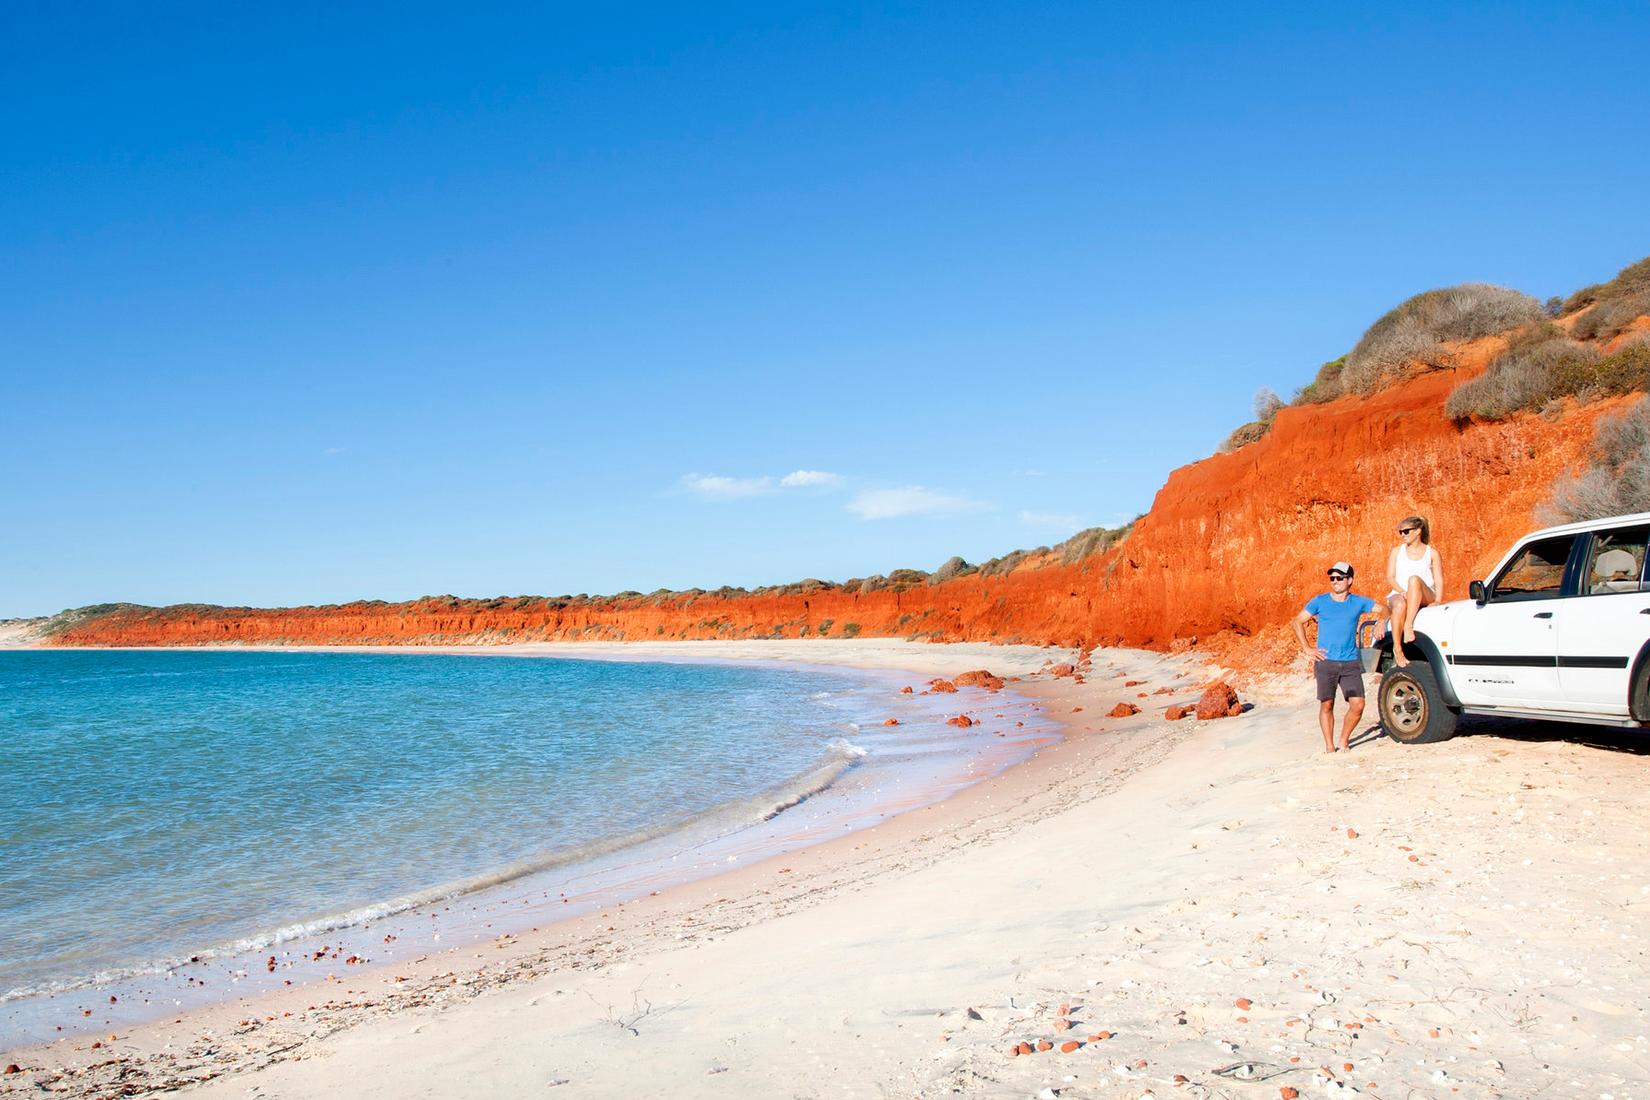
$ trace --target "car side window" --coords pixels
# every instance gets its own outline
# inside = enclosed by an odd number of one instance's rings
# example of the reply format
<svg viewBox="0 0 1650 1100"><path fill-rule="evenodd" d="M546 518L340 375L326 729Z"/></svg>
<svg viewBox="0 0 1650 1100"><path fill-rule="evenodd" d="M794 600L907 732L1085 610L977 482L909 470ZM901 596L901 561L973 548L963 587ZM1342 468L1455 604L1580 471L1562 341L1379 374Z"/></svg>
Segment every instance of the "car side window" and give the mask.
<svg viewBox="0 0 1650 1100"><path fill-rule="evenodd" d="M1566 565L1578 535L1567 535L1536 541L1525 547L1494 580L1491 589L1492 599L1499 601L1513 601L1557 598L1564 595L1563 584Z"/></svg>
<svg viewBox="0 0 1650 1100"><path fill-rule="evenodd" d="M1637 592L1642 591L1647 541L1650 537L1650 527L1641 526L1598 532L1594 534L1586 568L1581 577L1581 589L1585 594L1602 595Z"/></svg>

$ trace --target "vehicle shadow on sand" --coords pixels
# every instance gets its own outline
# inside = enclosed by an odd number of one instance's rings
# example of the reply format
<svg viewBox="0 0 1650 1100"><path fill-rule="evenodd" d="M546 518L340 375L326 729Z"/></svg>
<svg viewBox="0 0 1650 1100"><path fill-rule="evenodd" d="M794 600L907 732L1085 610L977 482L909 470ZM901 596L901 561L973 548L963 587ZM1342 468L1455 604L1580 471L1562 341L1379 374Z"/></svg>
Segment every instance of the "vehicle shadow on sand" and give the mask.
<svg viewBox="0 0 1650 1100"><path fill-rule="evenodd" d="M1454 738L1485 736L1530 743L1565 741L1601 750L1650 757L1650 731L1551 721L1535 721L1506 717L1462 715ZM1355 735L1349 744L1352 749L1380 742L1393 742L1378 721ZM1416 746L1414 751L1423 751L1426 746Z"/></svg>

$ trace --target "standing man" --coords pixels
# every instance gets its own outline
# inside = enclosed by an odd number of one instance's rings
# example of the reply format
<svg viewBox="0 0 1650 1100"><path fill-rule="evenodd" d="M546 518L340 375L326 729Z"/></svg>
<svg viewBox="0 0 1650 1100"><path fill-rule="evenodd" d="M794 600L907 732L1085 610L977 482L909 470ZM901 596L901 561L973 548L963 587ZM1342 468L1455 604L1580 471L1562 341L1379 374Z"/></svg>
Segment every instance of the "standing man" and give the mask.
<svg viewBox="0 0 1650 1100"><path fill-rule="evenodd" d="M1327 569L1331 591L1313 596L1294 620L1293 625L1301 650L1313 656L1319 708L1319 722L1327 753L1337 751L1334 741L1334 702L1337 684L1348 704L1340 739L1340 750L1349 750L1351 736L1363 713L1365 702L1363 671L1358 651L1356 634L1360 619L1375 608L1374 600L1350 593L1355 571L1349 563L1340 560ZM1317 621L1317 646L1308 645L1304 625L1314 617Z"/></svg>

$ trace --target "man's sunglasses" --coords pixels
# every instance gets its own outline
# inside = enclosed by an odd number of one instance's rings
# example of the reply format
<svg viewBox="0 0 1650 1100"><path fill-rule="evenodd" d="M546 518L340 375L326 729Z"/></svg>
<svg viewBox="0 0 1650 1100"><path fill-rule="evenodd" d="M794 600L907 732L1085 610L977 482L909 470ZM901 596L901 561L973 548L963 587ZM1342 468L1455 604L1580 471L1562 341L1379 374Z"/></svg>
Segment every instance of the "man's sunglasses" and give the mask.
<svg viewBox="0 0 1650 1100"><path fill-rule="evenodd" d="M1332 572L1328 574L1329 579L1333 581L1348 580L1350 579L1348 575L1341 573Z"/></svg>

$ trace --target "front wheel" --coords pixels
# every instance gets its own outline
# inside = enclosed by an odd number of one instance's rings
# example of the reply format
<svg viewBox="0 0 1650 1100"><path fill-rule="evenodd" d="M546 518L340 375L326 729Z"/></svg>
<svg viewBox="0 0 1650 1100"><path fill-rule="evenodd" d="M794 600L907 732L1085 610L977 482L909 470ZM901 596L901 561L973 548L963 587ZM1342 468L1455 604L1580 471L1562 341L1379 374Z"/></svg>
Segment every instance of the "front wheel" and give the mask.
<svg viewBox="0 0 1650 1100"><path fill-rule="evenodd" d="M1444 703L1431 667L1421 662L1413 662L1405 667L1390 667L1383 676L1378 691L1378 708L1382 725L1391 737L1405 744L1427 744L1445 741L1455 733L1459 712Z"/></svg>

